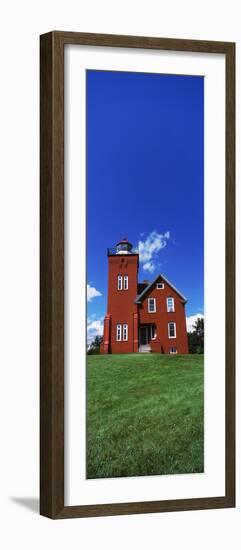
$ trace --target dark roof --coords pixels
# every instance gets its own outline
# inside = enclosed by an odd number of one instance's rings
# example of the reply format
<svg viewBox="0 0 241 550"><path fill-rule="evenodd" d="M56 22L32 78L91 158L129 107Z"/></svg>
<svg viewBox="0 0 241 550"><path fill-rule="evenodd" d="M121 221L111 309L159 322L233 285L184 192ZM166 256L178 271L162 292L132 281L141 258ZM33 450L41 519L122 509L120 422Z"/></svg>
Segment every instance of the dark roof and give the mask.
<svg viewBox="0 0 241 550"><path fill-rule="evenodd" d="M129 244L132 248L132 245L129 240L125 237L124 237L115 245L118 246L120 244Z"/></svg>
<svg viewBox="0 0 241 550"><path fill-rule="evenodd" d="M140 295L147 286L147 283L141 282L143 283L138 283L138 287L137 292L138 290L138 295Z"/></svg>
<svg viewBox="0 0 241 550"><path fill-rule="evenodd" d="M135 300L135 303L141 303L146 294L151 288L158 280L161 277L162 281L169 285L180 297L184 304L188 301L187 300L183 294L167 279L160 273L152 282L147 285L146 284L144 289L139 292L139 287L140 285L138 283L138 294Z"/></svg>

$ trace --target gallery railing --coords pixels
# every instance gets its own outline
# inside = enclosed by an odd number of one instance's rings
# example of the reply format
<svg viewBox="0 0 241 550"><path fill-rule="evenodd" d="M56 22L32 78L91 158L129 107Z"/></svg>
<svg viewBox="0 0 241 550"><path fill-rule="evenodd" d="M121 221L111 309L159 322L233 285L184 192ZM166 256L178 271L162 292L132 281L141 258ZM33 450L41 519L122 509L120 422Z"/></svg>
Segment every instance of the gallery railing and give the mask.
<svg viewBox="0 0 241 550"><path fill-rule="evenodd" d="M121 250L115 247L111 247L113 248L107 248L107 255L109 256L119 254L121 253L121 251ZM133 249L128 253L131 254L138 254L138 251ZM122 251L124 254L125 252L125 250Z"/></svg>

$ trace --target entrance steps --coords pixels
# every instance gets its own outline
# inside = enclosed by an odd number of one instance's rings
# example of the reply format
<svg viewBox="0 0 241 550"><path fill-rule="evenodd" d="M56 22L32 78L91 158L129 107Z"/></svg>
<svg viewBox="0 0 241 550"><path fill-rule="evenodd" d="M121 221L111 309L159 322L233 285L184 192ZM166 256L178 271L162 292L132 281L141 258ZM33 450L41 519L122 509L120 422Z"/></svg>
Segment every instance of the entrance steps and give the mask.
<svg viewBox="0 0 241 550"><path fill-rule="evenodd" d="M151 352L151 348L150 345L146 344L148 345L141 345L139 348L139 352L142 353L149 353Z"/></svg>

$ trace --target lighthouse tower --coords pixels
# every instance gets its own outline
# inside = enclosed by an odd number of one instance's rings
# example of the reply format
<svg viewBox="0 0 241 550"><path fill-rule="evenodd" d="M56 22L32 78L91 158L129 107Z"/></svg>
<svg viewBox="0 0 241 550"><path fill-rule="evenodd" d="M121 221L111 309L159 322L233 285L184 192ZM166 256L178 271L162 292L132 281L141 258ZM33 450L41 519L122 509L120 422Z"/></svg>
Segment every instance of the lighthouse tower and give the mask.
<svg viewBox="0 0 241 550"><path fill-rule="evenodd" d="M134 251L131 243L125 237L112 248L107 249L108 265L108 290L107 311L104 322L104 330L103 343L101 347L101 353L130 353L138 351L138 307L135 301L137 294L138 277L139 255Z"/></svg>

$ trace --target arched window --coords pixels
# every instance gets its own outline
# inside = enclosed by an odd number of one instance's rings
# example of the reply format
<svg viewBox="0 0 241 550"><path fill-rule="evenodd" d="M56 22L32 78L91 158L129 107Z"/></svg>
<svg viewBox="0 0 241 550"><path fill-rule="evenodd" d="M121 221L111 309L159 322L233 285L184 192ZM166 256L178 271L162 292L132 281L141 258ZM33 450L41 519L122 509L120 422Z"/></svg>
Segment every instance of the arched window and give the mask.
<svg viewBox="0 0 241 550"><path fill-rule="evenodd" d="M118 290L122 290L122 276L120 275L118 275Z"/></svg>
<svg viewBox="0 0 241 550"><path fill-rule="evenodd" d="M124 278L124 290L128 290L128 275L125 275Z"/></svg>
<svg viewBox="0 0 241 550"><path fill-rule="evenodd" d="M116 329L116 339L117 341L121 341L122 339L122 326L121 324L117 324Z"/></svg>
<svg viewBox="0 0 241 550"><path fill-rule="evenodd" d="M123 324L123 340L126 341L128 340L128 324Z"/></svg>

